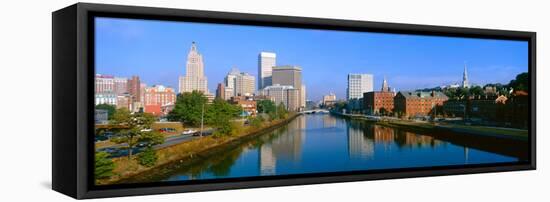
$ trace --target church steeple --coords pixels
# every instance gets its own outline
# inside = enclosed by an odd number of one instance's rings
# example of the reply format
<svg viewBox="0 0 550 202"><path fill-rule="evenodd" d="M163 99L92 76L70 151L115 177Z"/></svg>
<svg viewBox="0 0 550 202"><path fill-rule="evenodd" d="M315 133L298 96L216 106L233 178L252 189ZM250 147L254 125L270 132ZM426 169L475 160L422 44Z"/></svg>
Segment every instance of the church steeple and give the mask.
<svg viewBox="0 0 550 202"><path fill-rule="evenodd" d="M465 62L464 67L463 78L462 87L465 88L469 88L469 82L468 80L467 67Z"/></svg>
<svg viewBox="0 0 550 202"><path fill-rule="evenodd" d="M390 88L387 83L386 77L384 75L384 78L381 91L384 92L389 92L390 90Z"/></svg>

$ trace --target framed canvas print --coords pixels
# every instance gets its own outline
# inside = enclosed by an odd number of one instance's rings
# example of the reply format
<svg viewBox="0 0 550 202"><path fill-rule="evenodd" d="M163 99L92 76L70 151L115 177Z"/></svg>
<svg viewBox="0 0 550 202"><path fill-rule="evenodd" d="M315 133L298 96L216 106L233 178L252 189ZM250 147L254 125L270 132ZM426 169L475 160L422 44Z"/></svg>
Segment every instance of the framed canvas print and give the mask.
<svg viewBox="0 0 550 202"><path fill-rule="evenodd" d="M356 21L235 13L78 3L53 13L53 189L76 198L89 198L321 183L523 170L535 169L535 100L536 33L526 32Z"/></svg>

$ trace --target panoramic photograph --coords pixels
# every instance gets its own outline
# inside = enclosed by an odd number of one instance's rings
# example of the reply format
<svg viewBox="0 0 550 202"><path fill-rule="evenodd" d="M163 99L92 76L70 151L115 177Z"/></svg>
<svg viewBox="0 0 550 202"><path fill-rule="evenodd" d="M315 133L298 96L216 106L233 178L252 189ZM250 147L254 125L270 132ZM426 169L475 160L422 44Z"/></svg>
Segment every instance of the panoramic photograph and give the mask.
<svg viewBox="0 0 550 202"><path fill-rule="evenodd" d="M473 166L524 162L529 160L529 47L526 41L311 29L98 17L94 19L95 87L94 179L96 185L105 185L188 181L309 174Z"/></svg>

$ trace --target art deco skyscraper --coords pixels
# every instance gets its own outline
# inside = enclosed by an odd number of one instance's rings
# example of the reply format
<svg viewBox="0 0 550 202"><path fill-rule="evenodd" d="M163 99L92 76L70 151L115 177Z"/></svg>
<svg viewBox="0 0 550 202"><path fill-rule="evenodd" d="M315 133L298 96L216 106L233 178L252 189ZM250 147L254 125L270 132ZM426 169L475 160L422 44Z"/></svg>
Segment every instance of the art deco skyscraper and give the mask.
<svg viewBox="0 0 550 202"><path fill-rule="evenodd" d="M192 42L191 48L188 54L186 65L186 76L180 76L179 81L179 93L197 91L203 92L204 94L208 94L207 83L207 78L204 74L204 66L203 59L202 55L198 51L195 42Z"/></svg>
<svg viewBox="0 0 550 202"><path fill-rule="evenodd" d="M272 84L272 70L275 65L276 67L276 54L274 53L266 52L262 52L259 54L258 63L258 89L262 89L266 87L267 86L271 86Z"/></svg>

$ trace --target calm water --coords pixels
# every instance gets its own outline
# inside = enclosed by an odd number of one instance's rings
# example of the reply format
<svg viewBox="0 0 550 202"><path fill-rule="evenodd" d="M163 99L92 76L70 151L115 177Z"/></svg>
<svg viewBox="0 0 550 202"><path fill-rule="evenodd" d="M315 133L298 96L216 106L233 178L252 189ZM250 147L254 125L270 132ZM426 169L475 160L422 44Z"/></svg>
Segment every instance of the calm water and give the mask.
<svg viewBox="0 0 550 202"><path fill-rule="evenodd" d="M313 114L298 117L286 126L243 145L235 149L213 157L197 165L177 169L160 179L166 181L254 176L265 175L276 175L377 169L432 166L506 162L518 161L518 159L489 152L468 148L432 138L432 137L357 121L343 119L327 114Z"/></svg>

